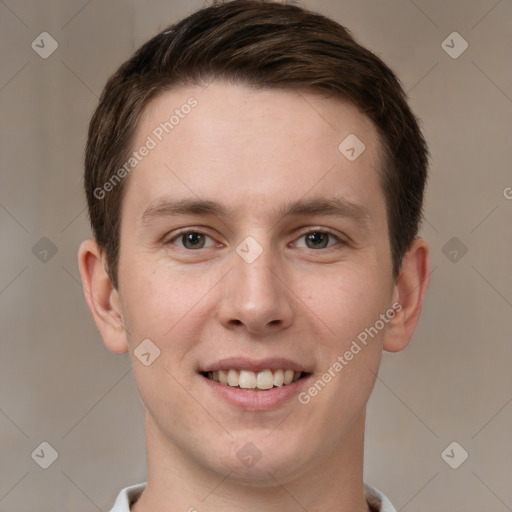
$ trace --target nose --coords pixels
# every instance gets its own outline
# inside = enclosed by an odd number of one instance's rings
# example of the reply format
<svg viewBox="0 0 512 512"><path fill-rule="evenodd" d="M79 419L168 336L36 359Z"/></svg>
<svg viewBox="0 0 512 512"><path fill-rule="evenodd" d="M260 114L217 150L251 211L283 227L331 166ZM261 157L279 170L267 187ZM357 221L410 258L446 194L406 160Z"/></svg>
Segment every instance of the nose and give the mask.
<svg viewBox="0 0 512 512"><path fill-rule="evenodd" d="M289 327L294 321L293 293L283 267L276 256L272 254L270 249L264 249L256 260L249 262L245 260L237 253L233 252L233 268L227 275L222 287L222 292L218 309L219 319L225 328L245 330L255 335L261 335L270 334Z"/></svg>

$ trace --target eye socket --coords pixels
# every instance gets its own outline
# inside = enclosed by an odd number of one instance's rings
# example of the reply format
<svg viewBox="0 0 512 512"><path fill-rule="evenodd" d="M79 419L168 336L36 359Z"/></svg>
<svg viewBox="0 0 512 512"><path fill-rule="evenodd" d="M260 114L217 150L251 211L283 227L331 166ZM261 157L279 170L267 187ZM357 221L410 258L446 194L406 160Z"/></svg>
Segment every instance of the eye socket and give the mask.
<svg viewBox="0 0 512 512"><path fill-rule="evenodd" d="M198 231L185 231L187 232L182 232L167 241L165 245L175 244L184 249L190 250L194 250L206 248L211 247L215 245L215 241L209 236L205 234ZM210 245L206 245L206 239L210 239L212 243ZM181 245L176 242L181 241Z"/></svg>
<svg viewBox="0 0 512 512"><path fill-rule="evenodd" d="M322 249L330 247L337 242L341 242L340 238L331 233L327 231L318 230L314 230L303 234L301 236L299 239L305 239L306 242L304 247L310 249ZM334 238L335 242L329 245L330 238Z"/></svg>

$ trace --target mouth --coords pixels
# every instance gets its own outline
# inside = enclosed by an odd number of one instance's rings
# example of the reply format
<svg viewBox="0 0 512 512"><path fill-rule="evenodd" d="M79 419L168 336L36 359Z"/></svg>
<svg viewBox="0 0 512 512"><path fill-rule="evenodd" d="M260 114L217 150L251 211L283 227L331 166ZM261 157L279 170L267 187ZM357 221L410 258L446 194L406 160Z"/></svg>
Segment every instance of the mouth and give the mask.
<svg viewBox="0 0 512 512"><path fill-rule="evenodd" d="M307 384L308 379L312 376L312 365L305 366L291 359L279 357L272 357L261 359L241 356L226 358L209 363L198 369L198 374L214 400L218 399L239 410L256 412L271 411L294 403L293 399Z"/></svg>
<svg viewBox="0 0 512 512"><path fill-rule="evenodd" d="M201 374L206 378L227 387L239 389L246 391L267 391L276 388L285 387L309 376L309 373L285 368L271 369L267 368L260 371L255 371L233 368L227 368L214 371L206 371Z"/></svg>

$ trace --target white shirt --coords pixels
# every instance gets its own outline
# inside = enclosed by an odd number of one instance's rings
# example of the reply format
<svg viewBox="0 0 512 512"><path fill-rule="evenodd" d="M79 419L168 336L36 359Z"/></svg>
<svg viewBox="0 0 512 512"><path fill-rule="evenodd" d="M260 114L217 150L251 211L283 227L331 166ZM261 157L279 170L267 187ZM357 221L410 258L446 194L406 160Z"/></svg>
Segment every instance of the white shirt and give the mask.
<svg viewBox="0 0 512 512"><path fill-rule="evenodd" d="M109 512L130 512L130 507L140 496L145 487L146 483L142 483L137 485L131 486L124 489L120 492L113 507ZM367 485L365 485L366 498L369 505L370 505L380 512L396 512L396 510L387 498L381 492L374 488Z"/></svg>

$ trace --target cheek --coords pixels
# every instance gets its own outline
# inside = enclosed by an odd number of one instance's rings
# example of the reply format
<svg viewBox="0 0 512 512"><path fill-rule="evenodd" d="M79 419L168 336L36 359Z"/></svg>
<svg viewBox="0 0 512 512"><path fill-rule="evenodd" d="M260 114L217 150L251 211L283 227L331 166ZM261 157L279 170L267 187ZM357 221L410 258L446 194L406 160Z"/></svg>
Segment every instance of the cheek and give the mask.
<svg viewBox="0 0 512 512"><path fill-rule="evenodd" d="M152 417L165 421L167 430L185 430L184 419L164 412L176 410L187 410L188 421L195 421L194 417L201 417L201 410L193 405L188 391L191 387L192 374L183 371L183 365L187 367L186 357L197 344L199 330L205 317L204 303L199 300L206 292L198 286L200 281L186 277L154 261L145 265L141 260L131 266L131 279L125 279L123 307L129 329L128 336L134 376L141 398ZM140 354L150 352L150 362L147 366ZM148 342L142 340L150 340L149 349L147 347Z"/></svg>
<svg viewBox="0 0 512 512"><path fill-rule="evenodd" d="M391 280L382 278L382 272L367 266L364 269L355 265L347 265L320 277L309 274L302 279L301 292L304 302L310 310L309 316L314 315L321 319L322 331L326 333L326 341L335 348L341 349L368 327L372 326L389 307L389 302L391 295Z"/></svg>
<svg viewBox="0 0 512 512"><path fill-rule="evenodd" d="M179 273L174 272L171 268L162 261L158 261L143 254L134 254L132 258L126 257L119 263L123 270L121 286L125 305L131 319L136 323L144 322L150 328L150 321L156 327L163 322L171 325L174 318L180 316L186 306L190 292L190 287L186 287Z"/></svg>
<svg viewBox="0 0 512 512"><path fill-rule="evenodd" d="M353 420L363 408L373 387L377 373L382 351L382 338L387 324L380 319L390 307L392 280L380 267L348 265L337 273L321 280L308 278L304 280L302 292L310 310L309 318L319 317L325 327L317 338L318 354L320 355L318 372L314 375L310 386L302 397L302 403L308 403L311 411L315 411L314 417L324 414L340 418L332 423L338 426L345 421L352 421L347 416L347 411L353 411ZM325 429L335 435L335 428L326 424Z"/></svg>
<svg viewBox="0 0 512 512"><path fill-rule="evenodd" d="M147 411L152 419L152 424L156 424L163 433L174 438L176 443L182 446L189 445L193 446L198 444L202 435L201 425L205 422L205 411L200 404L200 397L194 390L190 390L190 385L188 381L180 376L179 369L173 368L165 356L165 351L162 351L162 355L147 367L132 359L135 381L141 398ZM220 437L223 433L220 426L216 435Z"/></svg>
<svg viewBox="0 0 512 512"><path fill-rule="evenodd" d="M199 332L207 317L212 303L208 300L208 293L215 285L217 279L205 272L194 275L177 271L171 267L167 261L149 260L144 263L144 257L138 260L133 262L125 261L125 268L129 267L131 272L123 274L122 292L125 323L131 348L133 351L142 340L148 338L156 344L161 351L161 360L166 362L166 367L172 367L179 363L197 341Z"/></svg>
<svg viewBox="0 0 512 512"><path fill-rule="evenodd" d="M316 338L318 361L318 369L312 377L309 387L305 389L300 402L310 414L311 418L317 418L323 416L333 418L321 427L325 439L329 439L334 443L341 429L348 429L351 422L356 420L363 410L374 385L382 353L382 340L386 325L380 319L390 306L388 289L389 283L382 279L378 282L376 274L361 274L348 272L346 277L341 276L329 279L325 284L325 289L321 290L312 283L310 288L304 290L310 311L308 318L320 318L324 327ZM310 429L318 428L313 421Z"/></svg>

